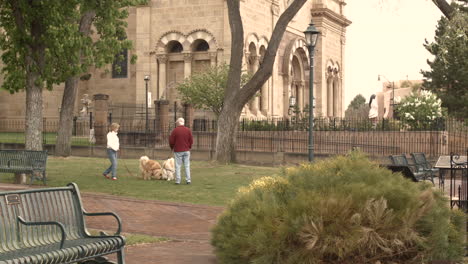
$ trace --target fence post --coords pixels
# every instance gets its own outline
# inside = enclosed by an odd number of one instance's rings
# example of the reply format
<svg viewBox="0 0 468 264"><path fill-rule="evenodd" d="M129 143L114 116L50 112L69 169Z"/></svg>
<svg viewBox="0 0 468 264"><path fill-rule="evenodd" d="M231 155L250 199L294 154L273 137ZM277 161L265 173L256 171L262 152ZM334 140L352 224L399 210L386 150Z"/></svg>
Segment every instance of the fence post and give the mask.
<svg viewBox="0 0 468 264"><path fill-rule="evenodd" d="M157 122L156 126L159 131L164 132L168 123L169 115L168 116L169 110L169 101L167 100L155 100L154 102L156 106L155 108L156 112L156 118Z"/></svg>
<svg viewBox="0 0 468 264"><path fill-rule="evenodd" d="M183 104L184 110L184 117L186 126L192 129L193 130L194 111L194 109L191 104L185 103Z"/></svg>
<svg viewBox="0 0 468 264"><path fill-rule="evenodd" d="M103 94L95 94L93 97L95 104L95 131L96 145L101 145L106 144L106 140L107 126L108 126L107 122L109 107L108 101L109 97L109 95Z"/></svg>
<svg viewBox="0 0 468 264"><path fill-rule="evenodd" d="M72 135L75 136L76 136L77 132L77 118L75 115L73 118L73 126Z"/></svg>
<svg viewBox="0 0 468 264"><path fill-rule="evenodd" d="M93 129L93 112L89 112L89 129Z"/></svg>

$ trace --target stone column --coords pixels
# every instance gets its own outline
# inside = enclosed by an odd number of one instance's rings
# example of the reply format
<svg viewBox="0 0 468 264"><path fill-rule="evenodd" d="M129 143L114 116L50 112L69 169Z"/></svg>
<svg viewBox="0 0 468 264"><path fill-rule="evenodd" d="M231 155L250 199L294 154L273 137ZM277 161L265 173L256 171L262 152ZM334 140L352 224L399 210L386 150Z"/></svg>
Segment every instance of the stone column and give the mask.
<svg viewBox="0 0 468 264"><path fill-rule="evenodd" d="M330 76L327 81L327 116L331 117L332 115L333 117L333 100L334 96L333 93L333 78Z"/></svg>
<svg viewBox="0 0 468 264"><path fill-rule="evenodd" d="M216 65L217 52L211 52L210 54L209 52L210 60L210 65L211 67L215 67Z"/></svg>
<svg viewBox="0 0 468 264"><path fill-rule="evenodd" d="M298 104L299 109L301 112L302 113L304 109L305 105L304 104L305 101L304 96L305 82L303 81L297 81L296 85L298 86L297 104Z"/></svg>
<svg viewBox="0 0 468 264"><path fill-rule="evenodd" d="M333 81L333 89L334 99L333 110L333 114L335 117L339 117L340 116L339 111L339 107L338 109L340 102L340 96L341 98L340 91L339 78L337 77L335 77Z"/></svg>
<svg viewBox="0 0 468 264"><path fill-rule="evenodd" d="M268 91L268 81L264 83L261 88L261 110L263 114L263 115L267 116L268 114L268 101L269 96ZM264 62L263 61L263 55L260 59L260 63Z"/></svg>
<svg viewBox="0 0 468 264"><path fill-rule="evenodd" d="M255 96L252 101L251 104L251 111L253 115L257 116L259 112L259 97L257 96ZM255 74L257 71L259 67L259 57L257 56L250 56L251 62L253 66L253 73L251 74Z"/></svg>
<svg viewBox="0 0 468 264"><path fill-rule="evenodd" d="M163 133L168 131L169 127L169 122L168 124L169 118L169 101L167 100L155 100L154 103L156 107L155 106L156 114L156 126L159 133L156 134L158 134Z"/></svg>
<svg viewBox="0 0 468 264"><path fill-rule="evenodd" d="M250 106L252 102L252 100L249 100L248 103L245 104L242 112L247 116L249 116L250 112ZM243 67L249 74L249 63L250 65L249 57L250 53L249 52L245 52L245 63L246 67L247 68Z"/></svg>
<svg viewBox="0 0 468 264"><path fill-rule="evenodd" d="M159 63L159 93L157 96L157 98L161 98L161 97L164 93L166 89L166 75L167 59L167 55L163 54L160 54L156 56ZM166 96L167 98L167 93Z"/></svg>
<svg viewBox="0 0 468 264"><path fill-rule="evenodd" d="M192 57L193 57L192 53L185 53L183 54L184 62L184 78L187 78L191 76L192 62Z"/></svg>
<svg viewBox="0 0 468 264"><path fill-rule="evenodd" d="M95 117L94 125L96 145L105 145L107 140L106 135L108 131L108 124L107 120L109 111L109 105L108 101L109 99L109 95L103 94L96 94L93 96L94 102L94 119Z"/></svg>
<svg viewBox="0 0 468 264"><path fill-rule="evenodd" d="M193 129L194 111L194 109L191 104L184 103L183 105L184 109L184 113L185 125L186 126L192 129Z"/></svg>

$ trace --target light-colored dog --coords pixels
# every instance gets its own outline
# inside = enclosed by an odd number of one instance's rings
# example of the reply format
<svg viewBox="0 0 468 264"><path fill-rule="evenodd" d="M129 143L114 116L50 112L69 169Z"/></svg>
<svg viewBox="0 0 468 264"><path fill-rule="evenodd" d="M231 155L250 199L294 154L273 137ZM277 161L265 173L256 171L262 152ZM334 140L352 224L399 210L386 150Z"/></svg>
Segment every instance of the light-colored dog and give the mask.
<svg viewBox="0 0 468 264"><path fill-rule="evenodd" d="M142 156L140 159L140 169L142 177L145 180L157 179L158 180L162 178L162 168L158 161L152 160L151 160L146 156Z"/></svg>
<svg viewBox="0 0 468 264"><path fill-rule="evenodd" d="M175 176L175 163L174 158L170 158L165 161L164 162L162 166L162 175L161 179L169 181L174 180Z"/></svg>

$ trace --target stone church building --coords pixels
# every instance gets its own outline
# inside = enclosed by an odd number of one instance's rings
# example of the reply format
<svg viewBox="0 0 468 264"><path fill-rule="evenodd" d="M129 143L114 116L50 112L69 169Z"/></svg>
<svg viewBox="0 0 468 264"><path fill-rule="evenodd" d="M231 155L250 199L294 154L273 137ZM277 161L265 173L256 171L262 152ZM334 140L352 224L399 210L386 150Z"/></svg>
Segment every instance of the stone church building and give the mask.
<svg viewBox="0 0 468 264"><path fill-rule="evenodd" d="M148 88L150 105L157 100L179 101L175 87L191 74L203 71L205 67L225 63L229 64L231 40L226 0L151 0L148 5L131 8L128 23L127 36L134 42L134 49L122 52L126 59L120 63L121 71L113 71L110 65L107 69L94 69L90 70L91 78L80 81L76 107L77 116L81 108L81 100L85 95L108 94L111 103L145 104L146 92L145 76L149 75ZM242 116L259 118L286 117L290 114L290 97L295 97L297 106L302 110L309 104L309 59L303 33L312 19L321 34L315 52L314 94L315 98L315 114L321 116L343 116L344 108L344 68L346 28L351 23L344 15L344 8L346 4L344 0L309 0L290 23L285 33L277 54L272 76L261 89L260 93L244 109ZM241 14L244 26L244 69L252 74L257 70L268 45L270 36L276 22L291 0L241 0ZM4 91L0 91L0 118L23 117L25 113L25 92L10 95ZM58 86L51 92L44 90L44 117L53 118L58 116L64 86ZM135 54L139 57L135 64L131 64L129 58Z"/></svg>

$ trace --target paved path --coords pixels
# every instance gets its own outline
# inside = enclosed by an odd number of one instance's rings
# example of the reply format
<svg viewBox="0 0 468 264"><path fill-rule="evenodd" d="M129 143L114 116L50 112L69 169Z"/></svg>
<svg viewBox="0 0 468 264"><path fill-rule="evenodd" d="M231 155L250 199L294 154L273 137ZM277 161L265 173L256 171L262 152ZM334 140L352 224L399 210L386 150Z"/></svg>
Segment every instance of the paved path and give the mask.
<svg viewBox="0 0 468 264"><path fill-rule="evenodd" d="M143 234L154 236L169 238L171 241L126 247L126 264L132 264L217 264L216 258L213 253L213 248L210 244L210 229L214 226L217 216L222 212L223 208L219 207L144 200L108 195L82 192L83 206L87 212L94 212L113 211L121 217L123 226L123 232ZM110 225L114 219L105 217L90 217L86 219L88 227L100 230L115 230L116 225ZM28 186L8 184L0 184L0 190L28 189ZM115 259L114 255L109 258Z"/></svg>

